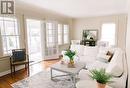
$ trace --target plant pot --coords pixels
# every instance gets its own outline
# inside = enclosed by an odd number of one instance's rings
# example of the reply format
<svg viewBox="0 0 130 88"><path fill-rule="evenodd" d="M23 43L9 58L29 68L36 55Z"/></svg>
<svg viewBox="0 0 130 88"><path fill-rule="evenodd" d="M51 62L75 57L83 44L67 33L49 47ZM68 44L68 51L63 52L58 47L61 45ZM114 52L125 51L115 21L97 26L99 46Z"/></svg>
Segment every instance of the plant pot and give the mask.
<svg viewBox="0 0 130 88"><path fill-rule="evenodd" d="M70 60L69 64L68 62L68 67L71 68L75 68L74 61L72 60Z"/></svg>
<svg viewBox="0 0 130 88"><path fill-rule="evenodd" d="M106 86L106 84L102 84L98 82L97 83L97 88L105 88Z"/></svg>

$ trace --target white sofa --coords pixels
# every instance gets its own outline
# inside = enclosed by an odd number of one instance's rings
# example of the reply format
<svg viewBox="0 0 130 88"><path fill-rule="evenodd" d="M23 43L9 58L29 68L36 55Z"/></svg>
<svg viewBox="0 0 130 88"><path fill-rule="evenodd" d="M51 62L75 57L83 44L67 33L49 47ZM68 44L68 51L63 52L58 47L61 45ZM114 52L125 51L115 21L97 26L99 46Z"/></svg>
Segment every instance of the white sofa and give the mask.
<svg viewBox="0 0 130 88"><path fill-rule="evenodd" d="M82 70L79 75L80 79L83 80L91 80L88 75L89 74L89 70L96 69L104 68L107 70L105 71L113 75L114 77L112 81L115 81L112 83L108 85L112 86L114 88L125 88L126 84L127 76L127 65L126 61L125 54L121 49L117 48L111 48L113 49L107 48L102 48L103 51L108 51L108 50L110 51L111 49L114 54L111 61L109 62L105 62L101 60L97 57L99 53L101 50L101 48L97 47L98 46L92 47L80 45L71 45L71 48L69 49L76 51L79 58L81 62L87 63L86 64L86 66L87 70Z"/></svg>

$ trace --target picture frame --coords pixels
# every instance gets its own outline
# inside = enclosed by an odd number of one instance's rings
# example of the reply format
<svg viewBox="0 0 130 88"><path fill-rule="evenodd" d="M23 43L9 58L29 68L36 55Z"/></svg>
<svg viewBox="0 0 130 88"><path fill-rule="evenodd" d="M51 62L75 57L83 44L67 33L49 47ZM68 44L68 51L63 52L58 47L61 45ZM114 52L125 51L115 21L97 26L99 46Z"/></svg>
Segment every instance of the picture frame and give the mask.
<svg viewBox="0 0 130 88"><path fill-rule="evenodd" d="M83 30L83 40L88 40L92 39L96 41L98 40L98 30L96 29L85 29L87 30Z"/></svg>

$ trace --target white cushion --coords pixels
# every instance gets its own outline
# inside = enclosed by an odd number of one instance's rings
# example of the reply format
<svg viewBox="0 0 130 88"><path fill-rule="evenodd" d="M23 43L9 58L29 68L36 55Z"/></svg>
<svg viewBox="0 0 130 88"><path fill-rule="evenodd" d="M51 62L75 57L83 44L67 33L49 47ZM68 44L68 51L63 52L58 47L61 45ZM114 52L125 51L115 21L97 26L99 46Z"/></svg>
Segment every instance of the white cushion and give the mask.
<svg viewBox="0 0 130 88"><path fill-rule="evenodd" d="M97 46L93 47L85 46L84 53L85 56L97 56L98 51L98 47Z"/></svg>
<svg viewBox="0 0 130 88"><path fill-rule="evenodd" d="M108 50L109 51L112 53L114 53L115 49L116 48L108 47L100 47L99 49L99 53L102 54L107 54Z"/></svg>
<svg viewBox="0 0 130 88"><path fill-rule="evenodd" d="M116 50L112 59L110 63L109 64L109 65L106 70L106 72L112 74L114 76L120 76L123 72L123 59L122 61L123 57L123 53L121 49L116 49Z"/></svg>
<svg viewBox="0 0 130 88"><path fill-rule="evenodd" d="M91 63L95 62L96 58L95 56L80 56L79 59L79 61L83 62L87 64L93 64Z"/></svg>
<svg viewBox="0 0 130 88"><path fill-rule="evenodd" d="M71 50L75 51L78 56L83 55L84 49L84 45L71 45L70 50Z"/></svg>
<svg viewBox="0 0 130 88"><path fill-rule="evenodd" d="M102 54L103 53L98 53L97 58L96 59L103 62L107 63L111 56L110 55Z"/></svg>
<svg viewBox="0 0 130 88"><path fill-rule="evenodd" d="M110 63L104 63L96 60L96 61L88 65L87 63L86 68L88 68L88 70L99 69L103 68L106 69L109 64Z"/></svg>

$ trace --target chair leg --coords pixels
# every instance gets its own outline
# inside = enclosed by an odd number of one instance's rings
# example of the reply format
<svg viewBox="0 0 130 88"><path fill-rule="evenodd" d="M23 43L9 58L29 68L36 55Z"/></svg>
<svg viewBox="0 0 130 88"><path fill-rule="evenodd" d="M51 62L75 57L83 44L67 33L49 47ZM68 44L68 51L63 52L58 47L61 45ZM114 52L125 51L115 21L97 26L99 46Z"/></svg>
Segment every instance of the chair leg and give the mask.
<svg viewBox="0 0 130 88"><path fill-rule="evenodd" d="M25 69L27 69L27 64L25 64Z"/></svg>
<svg viewBox="0 0 130 88"><path fill-rule="evenodd" d="M13 72L12 69L12 65L10 65L11 75L11 77Z"/></svg>
<svg viewBox="0 0 130 88"><path fill-rule="evenodd" d="M14 72L15 75L15 65L13 66Z"/></svg>
<svg viewBox="0 0 130 88"><path fill-rule="evenodd" d="M28 77L30 74L29 63L27 64L28 68Z"/></svg>

